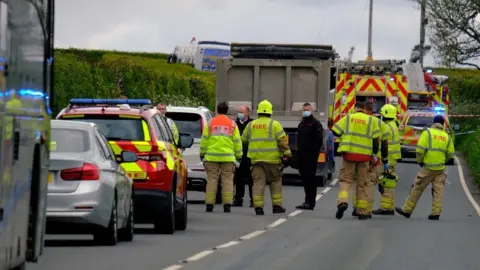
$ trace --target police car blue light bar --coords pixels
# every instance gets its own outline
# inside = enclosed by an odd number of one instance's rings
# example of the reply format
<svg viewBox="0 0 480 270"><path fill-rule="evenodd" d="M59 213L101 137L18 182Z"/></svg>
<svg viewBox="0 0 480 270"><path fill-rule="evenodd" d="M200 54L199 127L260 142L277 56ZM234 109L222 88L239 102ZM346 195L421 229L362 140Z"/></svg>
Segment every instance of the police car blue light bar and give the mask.
<svg viewBox="0 0 480 270"><path fill-rule="evenodd" d="M125 104L134 105L150 105L152 104L150 100L148 99L85 99L80 98L76 99L71 99L70 104L73 105L96 105L100 104L117 105Z"/></svg>
<svg viewBox="0 0 480 270"><path fill-rule="evenodd" d="M445 111L445 107L441 106L436 106L435 108L434 106L434 111Z"/></svg>

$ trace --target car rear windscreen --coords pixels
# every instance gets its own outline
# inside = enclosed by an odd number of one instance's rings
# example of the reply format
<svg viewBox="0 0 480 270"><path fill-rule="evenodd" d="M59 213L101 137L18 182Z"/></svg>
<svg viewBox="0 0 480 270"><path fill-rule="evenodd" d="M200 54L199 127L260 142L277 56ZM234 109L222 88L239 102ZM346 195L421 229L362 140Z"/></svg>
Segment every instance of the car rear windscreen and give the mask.
<svg viewBox="0 0 480 270"><path fill-rule="evenodd" d="M177 127L179 133L184 133L189 134L193 138L201 138L202 132L202 118L200 114L194 113L172 112L166 112L166 116L174 121Z"/></svg>
<svg viewBox="0 0 480 270"><path fill-rule="evenodd" d="M430 127L433 123L433 117L419 116L410 116L407 123L408 126L425 127Z"/></svg>
<svg viewBox="0 0 480 270"><path fill-rule="evenodd" d="M141 119L110 118L88 117L90 118L72 118L68 120L70 120L95 123L107 139L113 141L118 141L122 140L129 141L145 141L142 123Z"/></svg>
<svg viewBox="0 0 480 270"><path fill-rule="evenodd" d="M69 129L51 128L51 136L50 140L52 145L51 150L53 152L70 152L68 153L77 152L87 152L90 148L90 144L88 134L87 132L82 130Z"/></svg>

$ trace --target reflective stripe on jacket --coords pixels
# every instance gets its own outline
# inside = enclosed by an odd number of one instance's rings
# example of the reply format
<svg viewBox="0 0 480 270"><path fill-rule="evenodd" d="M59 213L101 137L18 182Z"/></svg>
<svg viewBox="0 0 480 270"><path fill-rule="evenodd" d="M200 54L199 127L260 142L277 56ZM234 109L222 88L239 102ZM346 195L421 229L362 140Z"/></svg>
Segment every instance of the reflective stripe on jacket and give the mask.
<svg viewBox="0 0 480 270"><path fill-rule="evenodd" d="M242 144L240 134L236 123L225 115L219 115L209 121L209 123L203 130L200 145L200 155L205 157L205 161L218 162L234 162L241 159L242 155Z"/></svg>
<svg viewBox="0 0 480 270"><path fill-rule="evenodd" d="M387 126L390 130L390 134L388 138L388 159L390 163L395 162L400 159L402 158L401 151L400 137L397 125L393 120L386 123Z"/></svg>
<svg viewBox="0 0 480 270"><path fill-rule="evenodd" d="M341 136L341 140L338 152L352 153L366 155L372 155L373 151L373 144L372 140L380 137L381 131L374 117L361 112L355 112L357 113L349 114L342 118L333 126L332 130L337 134Z"/></svg>
<svg viewBox="0 0 480 270"><path fill-rule="evenodd" d="M434 128L429 128L422 132L417 145L416 149L417 157L417 162L424 162L424 167L428 168L432 170L444 170L446 161L453 158L454 152L454 148L453 143L449 135L442 129L438 128L439 124L434 124Z"/></svg>
<svg viewBox="0 0 480 270"><path fill-rule="evenodd" d="M283 140L286 140L286 134L281 124L277 121L270 118L261 116L257 119L249 123L242 135L242 141L248 144L248 151L247 156L251 159L252 163L262 162L274 164L280 164L282 156L291 156L291 151L287 146L283 151L279 146Z"/></svg>

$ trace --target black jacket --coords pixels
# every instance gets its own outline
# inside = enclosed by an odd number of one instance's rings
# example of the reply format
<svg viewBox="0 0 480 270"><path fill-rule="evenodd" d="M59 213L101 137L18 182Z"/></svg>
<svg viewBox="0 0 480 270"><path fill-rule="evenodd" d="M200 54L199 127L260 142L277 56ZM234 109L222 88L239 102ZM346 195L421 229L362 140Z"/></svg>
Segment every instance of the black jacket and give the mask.
<svg viewBox="0 0 480 270"><path fill-rule="evenodd" d="M321 123L317 119L312 116L303 118L297 129L298 134L297 139L298 153L300 157L313 157L317 158L321 148L323 144L323 127Z"/></svg>
<svg viewBox="0 0 480 270"><path fill-rule="evenodd" d="M239 119L236 119L235 121L238 127L240 134L241 135L242 135L248 123L253 122L251 121L255 120L249 117L248 120L243 123L241 123ZM243 155L242 160L246 160L247 159L248 145L249 144L243 144L242 149L243 147Z"/></svg>

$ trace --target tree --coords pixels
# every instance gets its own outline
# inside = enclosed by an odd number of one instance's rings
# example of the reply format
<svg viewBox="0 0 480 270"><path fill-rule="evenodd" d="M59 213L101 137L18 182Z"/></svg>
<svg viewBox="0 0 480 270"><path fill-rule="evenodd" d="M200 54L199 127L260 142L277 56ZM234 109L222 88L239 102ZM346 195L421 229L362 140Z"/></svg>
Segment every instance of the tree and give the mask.
<svg viewBox="0 0 480 270"><path fill-rule="evenodd" d="M442 64L450 67L456 65L465 65L474 67L480 70L480 65L475 64L474 61L479 59L480 55L480 21L477 17L480 11L480 0L426 0L426 13L428 20L429 36L434 52L435 58ZM422 0L413 0L421 5Z"/></svg>

